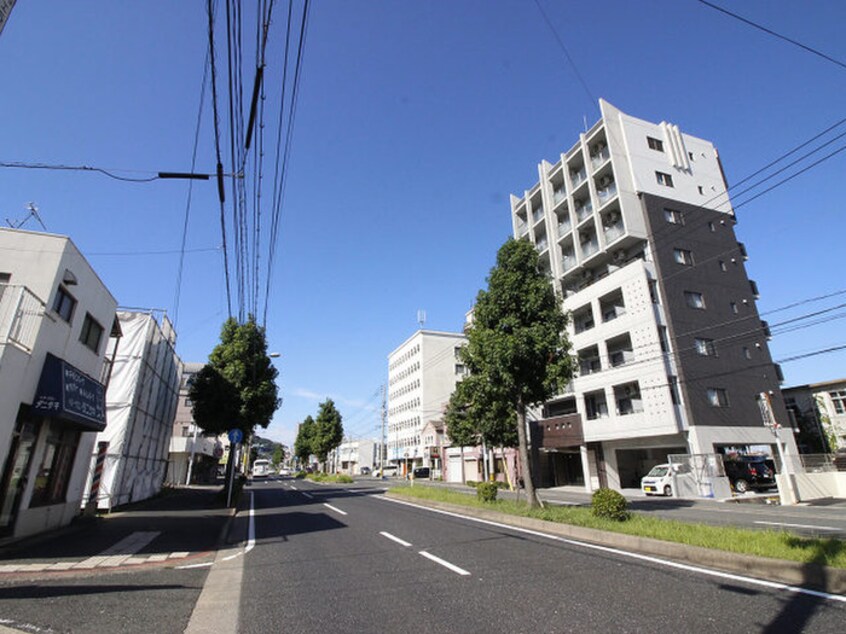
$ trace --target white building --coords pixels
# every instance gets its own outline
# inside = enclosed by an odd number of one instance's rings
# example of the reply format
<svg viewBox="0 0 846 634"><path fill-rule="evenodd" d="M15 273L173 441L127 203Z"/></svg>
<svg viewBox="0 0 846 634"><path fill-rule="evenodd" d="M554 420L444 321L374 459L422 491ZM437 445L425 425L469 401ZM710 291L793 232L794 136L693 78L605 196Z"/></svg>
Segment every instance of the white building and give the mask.
<svg viewBox="0 0 846 634"><path fill-rule="evenodd" d="M71 240L63 236L0 228L0 453L5 459L0 497L0 536L16 538L66 525L79 511L96 433L106 427L105 387L109 364L104 362L113 352L107 348L108 335L118 336L121 330L115 317L116 301Z"/></svg>
<svg viewBox="0 0 846 634"><path fill-rule="evenodd" d="M379 466L379 441L375 439L346 439L334 450L338 472L354 475L361 474L362 467L372 470Z"/></svg>
<svg viewBox="0 0 846 634"><path fill-rule="evenodd" d="M181 362L175 351L176 334L168 318L153 311L120 310L117 314L122 333L121 342L114 342L117 349L106 394L107 427L98 434L83 505L96 496L97 508L110 510L117 506L149 498L159 493L164 482L177 399ZM96 472L100 472L95 492L90 486Z"/></svg>
<svg viewBox="0 0 846 634"><path fill-rule="evenodd" d="M194 421L189 391L195 375L204 367L204 363L184 363L182 371L178 400L169 451L168 468L166 482L171 485L184 485L194 483L214 483L217 477L220 461L224 454L224 445L228 448L228 438L224 435L219 438L213 434L205 434Z"/></svg>
<svg viewBox="0 0 846 634"><path fill-rule="evenodd" d="M550 275L554 288L563 295L563 308L571 313L570 338L579 362L579 371L568 391L545 405L533 430L533 444L538 453L538 477L542 485L578 484L590 491L600 486L623 487L639 486L639 479L655 464L666 461L669 454L712 454L767 445L775 456L773 433L763 425L758 400L761 393L771 393L776 420L787 422L779 387L780 373L767 351L768 329L756 311L757 287L745 274L746 251L734 234L735 221L717 151L710 142L681 132L675 125L637 120L600 99L601 119L553 163L543 161L538 167L538 182L511 202L514 237L531 241L539 252L541 269ZM782 437L790 453L797 453L789 428Z"/></svg>
<svg viewBox="0 0 846 634"><path fill-rule="evenodd" d="M404 474L409 467L426 466L440 470L442 458L429 456L421 433L428 422L442 419L444 410L457 382L467 373L458 356L458 350L467 342L464 334L423 330L419 330L389 354L387 461L399 465Z"/></svg>
<svg viewBox="0 0 846 634"><path fill-rule="evenodd" d="M786 388L782 390L787 407L796 423L813 445L811 448L813 452L822 452L823 446L830 452L834 452L838 449L846 448L846 378ZM824 443L819 441L821 437L825 439Z"/></svg>

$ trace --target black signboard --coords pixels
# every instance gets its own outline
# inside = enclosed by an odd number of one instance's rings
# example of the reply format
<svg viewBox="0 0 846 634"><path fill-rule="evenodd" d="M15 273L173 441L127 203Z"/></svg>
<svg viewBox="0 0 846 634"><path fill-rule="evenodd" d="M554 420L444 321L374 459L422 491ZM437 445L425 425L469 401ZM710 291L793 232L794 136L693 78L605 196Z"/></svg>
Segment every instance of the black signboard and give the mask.
<svg viewBox="0 0 846 634"><path fill-rule="evenodd" d="M89 431L102 431L106 425L105 391L104 386L65 361L48 353L46 357L33 402L32 410L43 415L58 418L75 423Z"/></svg>

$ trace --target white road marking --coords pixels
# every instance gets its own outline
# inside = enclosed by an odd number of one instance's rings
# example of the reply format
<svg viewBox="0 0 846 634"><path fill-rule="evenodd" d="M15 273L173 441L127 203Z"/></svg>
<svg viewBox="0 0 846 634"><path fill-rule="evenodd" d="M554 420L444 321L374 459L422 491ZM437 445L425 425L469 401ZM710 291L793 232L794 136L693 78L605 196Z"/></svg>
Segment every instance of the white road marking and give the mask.
<svg viewBox="0 0 846 634"><path fill-rule="evenodd" d="M309 499L314 499L314 496L310 494L305 492L301 492L302 494L303 495Z"/></svg>
<svg viewBox="0 0 846 634"><path fill-rule="evenodd" d="M324 506L342 515L347 515L348 513L337 508L327 503L324 503Z"/></svg>
<svg viewBox="0 0 846 634"><path fill-rule="evenodd" d="M229 561L241 556L244 554L242 551L239 551L233 554L222 558L221 561Z"/></svg>
<svg viewBox="0 0 846 634"><path fill-rule="evenodd" d="M834 527L811 525L801 524L787 523L764 521L755 521L754 523L758 524L778 526L801 528L815 529L820 530L841 531L845 529Z"/></svg>
<svg viewBox="0 0 846 634"><path fill-rule="evenodd" d="M245 553L249 552L255 547L255 520L254 497L253 491L251 492L250 499L249 525L248 532L248 542L245 549Z"/></svg>
<svg viewBox="0 0 846 634"><path fill-rule="evenodd" d="M680 563L655 557L624 551L609 547L578 541L524 528L509 525L442 510L427 507L383 496L376 497L383 500L461 519L544 538L585 548L597 550L665 566L698 573L709 576L745 582L752 585L756 585L846 603L846 596L822 592L778 582L773 582Z"/></svg>
<svg viewBox="0 0 846 634"><path fill-rule="evenodd" d="M425 551L419 551L419 554L426 558L439 564L460 575L466 576L471 574L471 573L459 567L433 555Z"/></svg>
<svg viewBox="0 0 846 634"><path fill-rule="evenodd" d="M401 539L387 532L382 531L379 534L405 547L410 547L412 544Z"/></svg>
<svg viewBox="0 0 846 634"><path fill-rule="evenodd" d="M291 490L297 491L298 490L297 487L292 484L293 485L290 485Z"/></svg>
<svg viewBox="0 0 846 634"><path fill-rule="evenodd" d="M206 567L211 567L214 562L208 562L204 563L192 564L188 565L175 567L175 569L179 570L192 569Z"/></svg>

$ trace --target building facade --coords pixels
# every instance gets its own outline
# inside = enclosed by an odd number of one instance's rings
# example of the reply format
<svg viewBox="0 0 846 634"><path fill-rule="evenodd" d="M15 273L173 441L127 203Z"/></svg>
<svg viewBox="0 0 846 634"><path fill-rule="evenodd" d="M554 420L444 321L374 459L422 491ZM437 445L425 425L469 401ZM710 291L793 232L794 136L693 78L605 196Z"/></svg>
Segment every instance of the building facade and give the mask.
<svg viewBox="0 0 846 634"><path fill-rule="evenodd" d="M96 434L106 427L105 389L114 350L107 345L110 333L117 340L121 329L115 317L116 301L69 237L10 229L0 229L0 454L4 460L0 492L0 538L17 538L64 526L79 513Z"/></svg>
<svg viewBox="0 0 846 634"><path fill-rule="evenodd" d="M832 453L840 449L846 448L846 378L787 388L782 391L788 411L800 432L803 453Z"/></svg>
<svg viewBox="0 0 846 634"><path fill-rule="evenodd" d="M106 396L107 427L97 435L83 506L96 500L97 508L105 510L151 497L159 493L165 480L182 363L175 351L176 334L166 315L153 311L118 310L117 314L122 334L120 345L114 342L116 350Z"/></svg>
<svg viewBox="0 0 846 634"><path fill-rule="evenodd" d="M189 392L194 376L204 367L204 363L184 363L179 381L179 390L170 444L166 482L171 486L185 485L193 483L206 484L216 482L221 458L224 456L224 441L228 447L228 439L224 436L218 437L212 434L206 434L195 424Z"/></svg>
<svg viewBox="0 0 846 634"><path fill-rule="evenodd" d="M718 154L711 142L682 133L676 125L637 120L600 99L601 119L553 164L544 160L538 167L539 182L511 201L514 238L532 241L539 253L541 269L548 274L571 319L569 336L580 367L567 391L545 404L531 430L540 467L536 476L542 485L576 484L592 490L600 486L635 487L651 466L666 461L669 454L701 454L762 450L776 455L774 432L763 424L760 399L767 394L777 422L787 425L787 413L779 390L780 370L773 364L767 345L769 334L756 309L757 288L745 271L746 250L734 233L735 220ZM780 433L789 453L797 453L790 429Z"/></svg>
<svg viewBox="0 0 846 634"><path fill-rule="evenodd" d="M365 475L379 466L379 441L375 439L345 439L334 451L334 459L333 463L337 465L337 471L351 475L362 475L362 468L365 468Z"/></svg>
<svg viewBox="0 0 846 634"><path fill-rule="evenodd" d="M440 471L442 457L431 452L436 443L427 446L422 433L428 422L441 420L445 408L457 382L467 373L458 356L458 350L467 342L464 334L424 330L419 330L389 354L387 450L387 461L398 466L402 475L416 466L426 466Z"/></svg>

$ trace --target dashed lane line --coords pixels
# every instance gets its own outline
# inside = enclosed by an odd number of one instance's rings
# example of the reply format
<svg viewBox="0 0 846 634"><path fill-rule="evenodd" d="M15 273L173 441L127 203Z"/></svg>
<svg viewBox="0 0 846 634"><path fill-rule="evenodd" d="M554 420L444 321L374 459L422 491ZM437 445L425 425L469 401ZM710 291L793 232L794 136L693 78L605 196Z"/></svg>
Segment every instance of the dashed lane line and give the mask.
<svg viewBox="0 0 846 634"><path fill-rule="evenodd" d="M324 506L342 515L348 515L348 513L342 510L327 503L324 503Z"/></svg>
<svg viewBox="0 0 846 634"><path fill-rule="evenodd" d="M419 551L420 555L434 562L439 564L456 573L463 576L469 576L471 573L447 561L433 555L425 551Z"/></svg>
<svg viewBox="0 0 846 634"><path fill-rule="evenodd" d="M385 531L381 531L379 534L405 547L410 547L412 544L401 539Z"/></svg>

